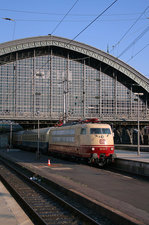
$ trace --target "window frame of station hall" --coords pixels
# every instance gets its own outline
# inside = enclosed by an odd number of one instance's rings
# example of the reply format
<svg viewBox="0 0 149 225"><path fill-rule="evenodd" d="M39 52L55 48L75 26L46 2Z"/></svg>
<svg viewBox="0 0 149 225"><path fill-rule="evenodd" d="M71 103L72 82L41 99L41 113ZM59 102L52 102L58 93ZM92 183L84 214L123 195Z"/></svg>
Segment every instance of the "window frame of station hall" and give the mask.
<svg viewBox="0 0 149 225"><path fill-rule="evenodd" d="M140 120L145 121L149 120L149 83L148 79L132 68L116 58L106 53L87 45L77 42L62 38L51 36L28 38L5 43L0 45L0 119L26 120L30 120L38 118L42 120L58 120L64 118L64 113L68 120L73 120L98 117L103 121L114 121L119 120L136 121L138 114L138 98L139 100L139 112ZM138 97L134 93L143 93L143 95Z"/></svg>

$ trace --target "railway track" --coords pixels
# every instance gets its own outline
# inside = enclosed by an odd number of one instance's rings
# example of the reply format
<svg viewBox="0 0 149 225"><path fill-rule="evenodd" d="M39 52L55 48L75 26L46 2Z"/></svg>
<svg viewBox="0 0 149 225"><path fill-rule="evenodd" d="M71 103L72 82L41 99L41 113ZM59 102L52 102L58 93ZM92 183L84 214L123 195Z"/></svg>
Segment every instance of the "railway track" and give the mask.
<svg viewBox="0 0 149 225"><path fill-rule="evenodd" d="M63 196L61 192L61 197L58 196L45 188L45 184L43 187L39 178L35 177L30 177L31 175L29 171L25 171L24 167L22 169L13 163L9 162L6 163L5 159L0 159L0 178L12 194L17 200L21 206L32 220L34 224L53 224L78 225L85 224L83 225L92 224L90 225L113 224L108 221L101 218L91 218L91 216L88 216L88 211L82 212L73 205L65 201L66 196L62 199Z"/></svg>

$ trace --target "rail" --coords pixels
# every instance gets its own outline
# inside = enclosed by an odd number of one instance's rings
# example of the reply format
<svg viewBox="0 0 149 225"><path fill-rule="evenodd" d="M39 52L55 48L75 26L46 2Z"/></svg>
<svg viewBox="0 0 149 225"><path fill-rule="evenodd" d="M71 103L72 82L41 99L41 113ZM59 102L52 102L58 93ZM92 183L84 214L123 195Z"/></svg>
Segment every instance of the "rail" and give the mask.
<svg viewBox="0 0 149 225"><path fill-rule="evenodd" d="M43 224L69 224L67 225L74 224L86 224L97 225L101 224L79 210L65 201L61 198L57 196L40 185L38 182L41 182L37 178L33 177L31 178L25 175L13 166L8 163L3 159L0 159L0 178L7 187L12 194L17 200L21 205L21 206L29 216L34 223L42 225Z"/></svg>

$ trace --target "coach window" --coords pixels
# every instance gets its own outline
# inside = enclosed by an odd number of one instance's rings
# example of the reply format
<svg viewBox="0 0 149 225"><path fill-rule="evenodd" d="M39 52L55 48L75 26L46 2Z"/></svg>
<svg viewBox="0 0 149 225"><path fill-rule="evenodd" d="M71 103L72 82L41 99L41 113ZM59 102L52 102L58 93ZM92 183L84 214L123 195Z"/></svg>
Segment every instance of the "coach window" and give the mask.
<svg viewBox="0 0 149 225"><path fill-rule="evenodd" d="M81 134L85 135L86 133L86 128L81 128Z"/></svg>

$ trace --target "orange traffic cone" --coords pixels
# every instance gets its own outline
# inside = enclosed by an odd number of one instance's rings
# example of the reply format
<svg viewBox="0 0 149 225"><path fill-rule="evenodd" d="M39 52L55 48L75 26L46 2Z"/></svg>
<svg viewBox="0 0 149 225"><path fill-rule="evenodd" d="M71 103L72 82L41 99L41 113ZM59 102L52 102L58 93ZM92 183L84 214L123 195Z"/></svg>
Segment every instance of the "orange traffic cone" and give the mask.
<svg viewBox="0 0 149 225"><path fill-rule="evenodd" d="M49 158L48 161L48 166L51 166L51 163Z"/></svg>

